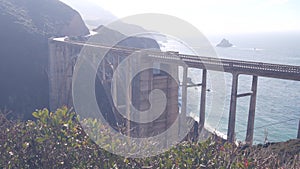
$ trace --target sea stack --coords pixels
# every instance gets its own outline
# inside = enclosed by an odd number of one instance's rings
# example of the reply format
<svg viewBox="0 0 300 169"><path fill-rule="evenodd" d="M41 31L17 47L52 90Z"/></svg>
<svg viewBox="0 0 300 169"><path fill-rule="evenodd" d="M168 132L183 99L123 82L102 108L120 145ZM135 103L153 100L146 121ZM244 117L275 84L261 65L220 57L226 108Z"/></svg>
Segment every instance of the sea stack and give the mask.
<svg viewBox="0 0 300 169"><path fill-rule="evenodd" d="M231 47L234 45L232 44L226 39L222 39L222 40L218 45L217 43L217 47L221 47L226 48Z"/></svg>

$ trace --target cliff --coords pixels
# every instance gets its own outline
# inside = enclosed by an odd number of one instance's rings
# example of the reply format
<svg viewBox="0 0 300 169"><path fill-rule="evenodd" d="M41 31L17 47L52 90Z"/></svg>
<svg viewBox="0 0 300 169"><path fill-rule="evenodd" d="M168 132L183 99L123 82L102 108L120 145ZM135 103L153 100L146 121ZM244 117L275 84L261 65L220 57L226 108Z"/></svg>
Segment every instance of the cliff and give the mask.
<svg viewBox="0 0 300 169"><path fill-rule="evenodd" d="M74 10L58 0L28 0L24 1L16 0L0 0L0 19L1 23L0 34L1 41L0 52L0 77L1 81L0 86L0 110L7 109L20 114L26 118L31 117L30 113L38 108L48 107L49 94L47 69L48 67L48 38L55 36L81 36L89 33L87 28L78 13Z"/></svg>
<svg viewBox="0 0 300 169"><path fill-rule="evenodd" d="M102 7L98 5L94 2L90 1L76 0L60 0L70 6L81 14L82 17L86 24L91 28L95 28L100 25L104 25L118 19L117 17L110 12L102 8Z"/></svg>

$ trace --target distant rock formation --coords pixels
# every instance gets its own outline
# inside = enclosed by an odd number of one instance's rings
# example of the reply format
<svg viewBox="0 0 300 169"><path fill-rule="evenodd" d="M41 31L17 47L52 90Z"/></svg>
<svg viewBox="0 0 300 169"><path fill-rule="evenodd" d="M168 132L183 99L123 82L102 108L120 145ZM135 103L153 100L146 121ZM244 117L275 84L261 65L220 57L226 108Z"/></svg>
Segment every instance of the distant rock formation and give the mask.
<svg viewBox="0 0 300 169"><path fill-rule="evenodd" d="M226 39L222 39L222 40L218 45L217 43L217 47L223 47L224 48L231 47L234 45L232 44Z"/></svg>
<svg viewBox="0 0 300 169"><path fill-rule="evenodd" d="M105 26L102 25L93 30L94 31L99 33L93 36L93 40L97 42L98 43L102 43L110 45L116 45L124 47L138 48L143 49L147 49L160 50L160 47L156 40L150 38L140 37L128 37L125 35L121 33L116 30L114 30ZM117 42L121 39L122 41L117 44L111 44L113 43L117 41Z"/></svg>
<svg viewBox="0 0 300 169"><path fill-rule="evenodd" d="M0 34L1 41L0 50L0 110L7 109L21 114L26 118L31 117L31 112L38 108L43 108L48 107L49 94L48 79L48 38L60 36L82 36L88 34L89 32L78 12L69 7L58 0L0 0L0 19L1 23Z"/></svg>

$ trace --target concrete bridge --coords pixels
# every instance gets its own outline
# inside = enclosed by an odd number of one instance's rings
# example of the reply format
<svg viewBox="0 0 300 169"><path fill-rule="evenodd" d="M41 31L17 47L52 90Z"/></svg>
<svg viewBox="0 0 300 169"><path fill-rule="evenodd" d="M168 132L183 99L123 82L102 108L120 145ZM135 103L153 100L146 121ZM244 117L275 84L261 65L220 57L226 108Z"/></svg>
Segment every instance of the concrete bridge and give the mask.
<svg viewBox="0 0 300 169"><path fill-rule="evenodd" d="M258 77L266 77L289 80L300 81L300 66L285 65L257 62L215 58L203 56L199 56L180 54L177 52L165 52L146 50L143 49L143 54L156 60L163 60L170 63L178 61L182 61L188 66L183 68L182 97L182 110L185 111L187 102L187 73L189 68L194 68L202 70L202 81L202 83L197 85L201 87L201 94L199 118L199 131L203 129L205 121L205 109L207 85L207 70L226 72L232 74L232 85L230 107L227 137L228 141L233 142L235 141L235 126L236 116L237 98L242 97L251 96L249 110L246 139L246 143L252 145L253 141L254 124L256 103ZM73 54L78 53L83 45L98 48L106 48L114 52L122 55L126 54L130 55L132 53L140 50L141 49L118 47L119 46L112 47L100 44L85 43L85 42L70 41L58 42L54 40L50 40L49 44L53 49L56 48L54 44L60 43L65 45L69 48L72 47L76 49L68 49ZM252 76L252 85L251 90L247 93L237 93L239 76L240 74ZM50 77L51 80L51 69L54 75L57 69L57 65L53 65L58 61L53 59L58 52L53 52L50 55ZM50 82L50 89L56 82L53 78ZM53 96L53 97L50 101L58 98ZM105 67L102 72L105 73ZM53 91L57 89L52 87ZM61 61L63 59L57 59Z"/></svg>

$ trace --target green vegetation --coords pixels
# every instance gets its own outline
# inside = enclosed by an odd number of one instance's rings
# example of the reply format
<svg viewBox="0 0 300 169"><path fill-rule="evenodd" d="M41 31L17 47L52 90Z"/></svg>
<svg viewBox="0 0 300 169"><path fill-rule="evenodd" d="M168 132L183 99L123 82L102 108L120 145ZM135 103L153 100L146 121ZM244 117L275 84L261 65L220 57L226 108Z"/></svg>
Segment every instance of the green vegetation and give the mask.
<svg viewBox="0 0 300 169"><path fill-rule="evenodd" d="M98 146L86 135L78 121L77 115L65 107L57 110L54 114L46 109L34 112L33 116L38 119L36 121L18 122L8 121L2 113L0 116L0 168L97 168L194 168L300 168L299 140L287 142L293 144L293 148L290 152L283 148L290 145L279 144L281 146L272 145L266 148L262 146L249 148L238 147L228 143L224 143L217 137L212 138L204 142L200 143L183 142L165 153L157 156L141 159L134 159L121 157L110 153L104 150ZM82 121L88 125L95 123L95 119L86 119Z"/></svg>

